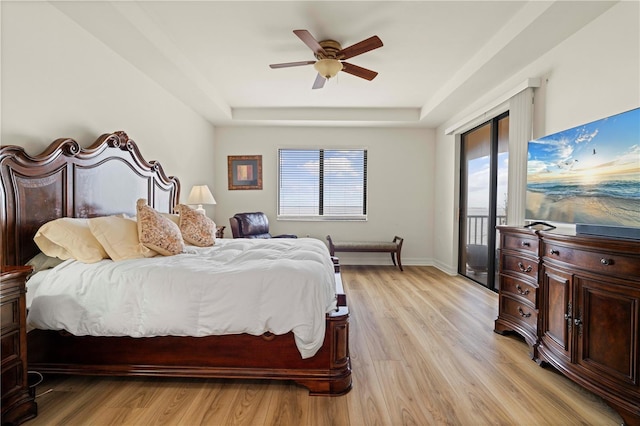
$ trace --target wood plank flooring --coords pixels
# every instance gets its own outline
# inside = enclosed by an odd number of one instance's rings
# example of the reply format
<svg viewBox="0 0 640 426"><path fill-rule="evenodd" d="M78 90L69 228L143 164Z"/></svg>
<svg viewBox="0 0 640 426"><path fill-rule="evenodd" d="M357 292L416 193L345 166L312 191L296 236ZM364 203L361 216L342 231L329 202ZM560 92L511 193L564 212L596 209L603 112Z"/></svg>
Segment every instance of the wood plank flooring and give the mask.
<svg viewBox="0 0 640 426"><path fill-rule="evenodd" d="M528 346L516 337L502 336L493 332L493 323L497 315L497 295L462 277L451 277L432 267L405 266L405 273L389 266L343 266L343 279L351 313L350 342L354 384L351 393L341 397L310 397L305 389L288 382L194 379L73 377L69 376L47 377L37 389L39 416L26 425L399 425L619 425L623 420L599 398L550 369L540 367L528 358Z"/></svg>

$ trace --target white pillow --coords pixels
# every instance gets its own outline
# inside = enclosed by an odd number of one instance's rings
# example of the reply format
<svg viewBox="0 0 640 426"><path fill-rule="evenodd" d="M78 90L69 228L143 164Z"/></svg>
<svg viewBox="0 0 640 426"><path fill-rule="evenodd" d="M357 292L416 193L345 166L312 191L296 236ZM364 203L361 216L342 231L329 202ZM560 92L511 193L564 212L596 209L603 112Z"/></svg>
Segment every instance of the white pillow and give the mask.
<svg viewBox="0 0 640 426"><path fill-rule="evenodd" d="M157 253L141 244L138 237L137 222L131 219L115 216L108 216L89 219L89 227L93 235L101 244L111 259L115 261L130 259L154 257Z"/></svg>
<svg viewBox="0 0 640 426"><path fill-rule="evenodd" d="M34 240L42 252L48 256L57 257L63 260L74 259L86 263L94 263L108 257L108 256L101 244L92 234L88 224L88 219L82 218L65 218L67 217L53 220L41 226L35 235Z"/></svg>

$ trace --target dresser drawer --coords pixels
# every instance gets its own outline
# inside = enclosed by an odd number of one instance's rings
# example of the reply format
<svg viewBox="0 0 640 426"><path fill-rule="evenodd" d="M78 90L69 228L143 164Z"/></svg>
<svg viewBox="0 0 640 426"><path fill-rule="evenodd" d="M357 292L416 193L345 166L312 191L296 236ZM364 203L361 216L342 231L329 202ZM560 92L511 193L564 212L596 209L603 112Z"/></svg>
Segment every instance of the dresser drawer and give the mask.
<svg viewBox="0 0 640 426"><path fill-rule="evenodd" d="M512 317L517 321L526 324L535 334L537 329L538 315L538 311L527 303L523 303L508 296L501 293L500 298L500 315Z"/></svg>
<svg viewBox="0 0 640 426"><path fill-rule="evenodd" d="M523 299L530 303L532 307L538 307L537 303L538 295L538 287L526 281L505 275L500 275L500 291L517 299Z"/></svg>
<svg viewBox="0 0 640 426"><path fill-rule="evenodd" d="M1 330L2 334L6 333L14 329L18 329L20 325L19 308L19 299L15 298L0 304L0 318Z"/></svg>
<svg viewBox="0 0 640 426"><path fill-rule="evenodd" d="M28 385L26 335L26 311L25 301L26 291L25 287L26 279L32 268L27 266L11 266L3 265L0 269L0 319L1 323L0 346L1 369L0 378L0 388L1 392L0 403L0 415L3 425L17 425L27 420L37 416L37 405L34 397L29 391Z"/></svg>
<svg viewBox="0 0 640 426"><path fill-rule="evenodd" d="M22 364L19 362L11 366L2 370L0 382L2 387L2 400L3 404L12 396L18 391L20 391L23 384L22 368Z"/></svg>
<svg viewBox="0 0 640 426"><path fill-rule="evenodd" d="M600 252L596 250L586 250L558 244L543 242L544 255L544 259L549 261L565 263L572 266L578 266L581 270L620 276L626 277L631 276L640 277L640 257L619 255L611 252Z"/></svg>
<svg viewBox="0 0 640 426"><path fill-rule="evenodd" d="M529 253L535 256L539 255L538 254L539 241L537 236L532 236L519 234L515 234L503 233L503 249L514 250L520 251L525 253Z"/></svg>
<svg viewBox="0 0 640 426"><path fill-rule="evenodd" d="M516 256L501 251L501 267L500 272L522 278L527 278L537 283L538 277L538 271L539 267L537 261L521 256Z"/></svg>
<svg viewBox="0 0 640 426"><path fill-rule="evenodd" d="M1 340L0 348L1 352L1 364L3 368L7 363L12 362L20 357L20 334L19 330L15 330L15 332L9 333L2 335Z"/></svg>

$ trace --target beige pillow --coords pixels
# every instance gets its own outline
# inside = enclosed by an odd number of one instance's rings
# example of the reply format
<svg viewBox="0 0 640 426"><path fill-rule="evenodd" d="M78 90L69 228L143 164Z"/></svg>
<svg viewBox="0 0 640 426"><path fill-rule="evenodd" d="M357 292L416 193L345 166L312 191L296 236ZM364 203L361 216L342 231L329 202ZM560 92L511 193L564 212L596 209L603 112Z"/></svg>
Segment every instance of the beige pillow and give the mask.
<svg viewBox="0 0 640 426"><path fill-rule="evenodd" d="M108 216L89 219L89 227L93 235L101 244L111 259L115 261L130 259L154 257L157 253L141 244L138 237L137 222L131 219L115 216Z"/></svg>
<svg viewBox="0 0 640 426"><path fill-rule="evenodd" d="M184 240L194 245L202 247L211 246L215 244L216 226L215 222L203 214L183 204L180 204L176 207L179 214L179 227Z"/></svg>
<svg viewBox="0 0 640 426"><path fill-rule="evenodd" d="M108 257L108 256L101 244L92 234L88 224L88 219L82 218L60 218L42 225L35 235L34 240L42 252L48 256L57 257L64 260L71 259L75 259L85 263L94 263Z"/></svg>
<svg viewBox="0 0 640 426"><path fill-rule="evenodd" d="M167 218L146 204L146 199L139 199L137 202L137 221L139 241L145 246L165 256L175 255L183 252L185 247L184 242L179 227L171 220Z"/></svg>
<svg viewBox="0 0 640 426"><path fill-rule="evenodd" d="M160 213L162 216L168 218L172 221L178 225L179 225L179 216L178 214L164 213Z"/></svg>

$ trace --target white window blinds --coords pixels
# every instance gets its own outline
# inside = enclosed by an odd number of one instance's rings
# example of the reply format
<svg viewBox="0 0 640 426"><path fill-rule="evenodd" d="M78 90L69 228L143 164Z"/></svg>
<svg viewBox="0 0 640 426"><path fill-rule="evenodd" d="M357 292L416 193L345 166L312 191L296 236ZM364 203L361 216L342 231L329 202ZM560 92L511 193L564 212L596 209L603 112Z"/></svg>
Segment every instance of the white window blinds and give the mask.
<svg viewBox="0 0 640 426"><path fill-rule="evenodd" d="M367 192L367 151L362 149L352 150L300 149L279 149L279 181L278 216L283 218L290 217L312 218L316 217L337 219L366 220Z"/></svg>

